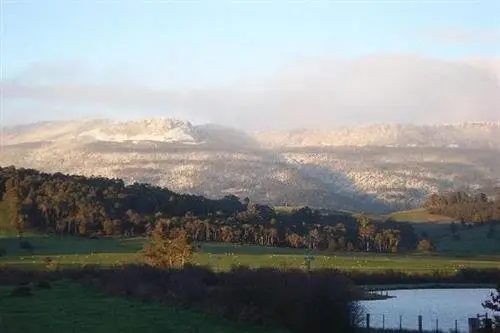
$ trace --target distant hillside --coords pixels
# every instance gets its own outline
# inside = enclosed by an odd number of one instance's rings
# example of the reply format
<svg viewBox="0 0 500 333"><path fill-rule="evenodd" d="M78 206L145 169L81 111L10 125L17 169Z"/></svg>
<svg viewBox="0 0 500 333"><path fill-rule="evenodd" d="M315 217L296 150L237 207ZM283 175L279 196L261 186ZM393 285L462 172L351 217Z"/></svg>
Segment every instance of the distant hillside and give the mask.
<svg viewBox="0 0 500 333"><path fill-rule="evenodd" d="M403 125L399 124L383 125L370 125L321 131L307 130L301 130L285 132L276 132L256 133L255 138L264 145L268 147L316 147L351 146L413 147L466 148L487 148L500 149L500 122L477 122L475 123L464 123L444 125Z"/></svg>
<svg viewBox="0 0 500 333"><path fill-rule="evenodd" d="M214 124L195 126L187 121L165 118L157 118L123 122L100 119L78 121L46 122L5 128L0 165L13 165L38 169L48 172L58 172L121 178L127 183L144 182L167 187L175 191L216 198L231 194L272 205L283 206L301 206L380 213L417 207L430 193L446 189L465 189L488 188L500 183L500 123L468 123L453 125L419 126L411 125L377 125L319 132L315 131L260 133L248 133Z"/></svg>

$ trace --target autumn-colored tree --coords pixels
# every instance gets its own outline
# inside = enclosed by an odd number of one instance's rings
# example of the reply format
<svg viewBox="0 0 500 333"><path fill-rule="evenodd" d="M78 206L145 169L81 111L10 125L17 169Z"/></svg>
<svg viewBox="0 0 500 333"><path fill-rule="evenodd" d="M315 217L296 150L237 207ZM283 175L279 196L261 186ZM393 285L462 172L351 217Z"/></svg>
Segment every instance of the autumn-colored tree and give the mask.
<svg viewBox="0 0 500 333"><path fill-rule="evenodd" d="M370 246L374 239L375 233L375 228L372 222L366 215L362 214L357 218L358 222L358 234L361 244L361 248L366 251L370 251L371 250L371 246Z"/></svg>
<svg viewBox="0 0 500 333"><path fill-rule="evenodd" d="M287 240L291 247L297 248L301 246L302 242L302 237L299 235L295 233L293 233L288 235Z"/></svg>
<svg viewBox="0 0 500 333"><path fill-rule="evenodd" d="M186 231L177 229L171 230L166 230L162 224L157 224L150 237L150 243L145 245L143 252L149 264L154 267L161 268L182 268L187 260L191 255L193 251L188 238Z"/></svg>
<svg viewBox="0 0 500 333"><path fill-rule="evenodd" d="M421 239L417 246L417 250L423 252L429 252L434 250L434 247L431 241L427 239Z"/></svg>

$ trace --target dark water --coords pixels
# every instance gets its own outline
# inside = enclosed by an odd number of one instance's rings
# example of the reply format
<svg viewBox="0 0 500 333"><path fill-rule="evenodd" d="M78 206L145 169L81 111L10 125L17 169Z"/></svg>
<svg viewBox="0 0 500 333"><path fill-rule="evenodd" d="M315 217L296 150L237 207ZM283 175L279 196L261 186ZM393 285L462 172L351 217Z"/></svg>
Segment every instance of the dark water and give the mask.
<svg viewBox="0 0 500 333"><path fill-rule="evenodd" d="M363 305L365 312L370 314L371 327L382 327L385 321L385 328L399 328L401 315L402 319L402 327L409 329L418 329L418 316L422 314L424 330L436 330L436 318L439 330L446 331L455 330L455 320L457 320L459 331L464 332L468 330L468 318L487 313L491 317L493 313L484 309L481 305L482 302L488 299L493 289L416 289L414 290L396 290L388 291L389 295L395 296L395 298L384 300L367 301L359 302Z"/></svg>

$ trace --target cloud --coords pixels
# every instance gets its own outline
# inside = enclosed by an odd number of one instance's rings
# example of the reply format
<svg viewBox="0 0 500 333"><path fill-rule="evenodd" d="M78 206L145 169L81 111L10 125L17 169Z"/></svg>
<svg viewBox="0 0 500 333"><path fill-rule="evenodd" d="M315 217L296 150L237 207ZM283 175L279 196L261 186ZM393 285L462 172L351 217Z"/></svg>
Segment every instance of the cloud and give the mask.
<svg viewBox="0 0 500 333"><path fill-rule="evenodd" d="M466 30L454 28L448 28L446 29L438 29L422 31L418 32L417 35L426 39L429 40L440 43L470 45L487 45L492 46L500 44L500 30Z"/></svg>
<svg viewBox="0 0 500 333"><path fill-rule="evenodd" d="M411 55L382 54L366 56L354 59L320 59L312 58L290 63L266 78L242 82L223 88L208 90L188 90L154 89L147 86L125 81L120 84L91 84L79 83L35 84L13 80L1 82L6 105L13 101L27 100L38 105L25 110L28 114L24 114L14 107L5 109L10 122L41 120L57 117L68 119L77 115L90 115L89 110L101 109L107 111L106 116L127 117L172 115L194 121L207 121L249 129L320 128L363 123L434 123L485 120L490 121L500 120L500 59L450 61L427 58ZM63 104L67 112L57 114L42 111L46 109L62 109Z"/></svg>

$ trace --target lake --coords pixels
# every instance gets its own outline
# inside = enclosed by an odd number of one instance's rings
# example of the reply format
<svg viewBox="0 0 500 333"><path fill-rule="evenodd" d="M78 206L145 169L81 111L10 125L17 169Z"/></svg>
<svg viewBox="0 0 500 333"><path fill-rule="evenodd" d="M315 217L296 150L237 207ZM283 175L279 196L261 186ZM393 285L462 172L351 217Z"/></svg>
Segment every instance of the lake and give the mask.
<svg viewBox="0 0 500 333"><path fill-rule="evenodd" d="M489 298L494 289L415 289L413 290L394 290L388 291L389 295L395 297L390 299L382 300L362 301L365 312L370 314L370 327L383 327L383 322L385 322L385 328L399 328L400 316L402 317L402 327L408 329L418 329L418 316L422 314L423 330L435 330L437 318L439 330L446 331L455 330L455 320L458 320L458 330L464 332L468 331L468 318L487 313L489 317L492 317L493 312L485 310L480 304Z"/></svg>

